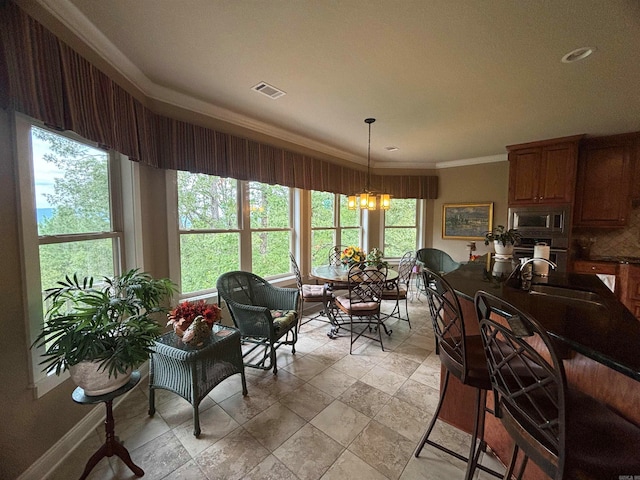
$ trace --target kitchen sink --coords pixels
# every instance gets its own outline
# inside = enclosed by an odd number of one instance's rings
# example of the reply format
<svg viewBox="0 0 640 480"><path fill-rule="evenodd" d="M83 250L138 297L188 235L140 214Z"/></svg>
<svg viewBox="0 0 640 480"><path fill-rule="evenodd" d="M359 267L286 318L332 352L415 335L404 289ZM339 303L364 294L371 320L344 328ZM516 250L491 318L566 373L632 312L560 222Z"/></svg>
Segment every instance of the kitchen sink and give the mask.
<svg viewBox="0 0 640 480"><path fill-rule="evenodd" d="M530 287L529 292L530 294L550 296L571 302L585 302L599 305L603 305L602 297L595 293L590 291L580 290L564 287L541 284L535 284Z"/></svg>

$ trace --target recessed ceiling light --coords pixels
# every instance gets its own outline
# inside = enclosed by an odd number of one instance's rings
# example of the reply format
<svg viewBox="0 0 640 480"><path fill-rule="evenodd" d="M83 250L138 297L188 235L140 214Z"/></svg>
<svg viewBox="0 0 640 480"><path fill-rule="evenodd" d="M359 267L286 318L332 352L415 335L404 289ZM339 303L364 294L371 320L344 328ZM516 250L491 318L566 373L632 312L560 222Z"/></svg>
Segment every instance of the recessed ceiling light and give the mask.
<svg viewBox="0 0 640 480"><path fill-rule="evenodd" d="M564 55L561 60L564 63L571 63L579 61L585 59L597 50L596 47L581 47L570 52Z"/></svg>
<svg viewBox="0 0 640 480"><path fill-rule="evenodd" d="M385 147L385 149L390 152L394 152L399 150L399 148L395 146L389 146Z"/></svg>

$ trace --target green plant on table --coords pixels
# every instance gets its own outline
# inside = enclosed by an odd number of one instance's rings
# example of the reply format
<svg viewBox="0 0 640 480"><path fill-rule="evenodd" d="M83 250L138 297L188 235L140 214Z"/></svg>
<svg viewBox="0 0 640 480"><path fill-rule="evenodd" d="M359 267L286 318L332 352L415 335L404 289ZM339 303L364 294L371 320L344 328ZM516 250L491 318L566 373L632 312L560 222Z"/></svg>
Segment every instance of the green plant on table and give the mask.
<svg viewBox="0 0 640 480"><path fill-rule="evenodd" d="M521 236L517 229L506 229L506 227L502 225L499 225L491 231L485 233L485 239L484 241L485 245L489 245L489 243L496 241L500 243L505 246L509 243L514 245L520 240Z"/></svg>
<svg viewBox="0 0 640 480"><path fill-rule="evenodd" d="M55 371L56 375L83 361L98 361L101 369L108 370L109 376L115 376L137 366L147 360L154 341L161 332L161 327L154 318L156 314L168 311L161 303L171 298L176 286L170 279L155 279L148 274L134 269L114 278L104 277L98 285L91 276L80 279L76 275L57 282L57 286L46 291L45 303L50 302L45 317L44 327L34 342L33 347L45 347L42 364L44 372Z"/></svg>

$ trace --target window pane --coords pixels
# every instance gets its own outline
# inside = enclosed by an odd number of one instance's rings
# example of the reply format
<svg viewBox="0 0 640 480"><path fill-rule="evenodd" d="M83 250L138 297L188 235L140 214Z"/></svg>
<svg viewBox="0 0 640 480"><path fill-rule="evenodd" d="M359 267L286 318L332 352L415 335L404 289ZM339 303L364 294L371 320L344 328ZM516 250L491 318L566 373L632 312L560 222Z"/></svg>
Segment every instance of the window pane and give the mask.
<svg viewBox="0 0 640 480"><path fill-rule="evenodd" d="M290 239L291 235L289 231L273 231L269 232L252 232L252 271L256 274L262 277L266 277L290 272L290 265L289 252L291 249Z"/></svg>
<svg viewBox="0 0 640 480"><path fill-rule="evenodd" d="M360 210L348 210L348 197L344 195L340 195L340 225L343 227L360 227Z"/></svg>
<svg viewBox="0 0 640 480"><path fill-rule="evenodd" d="M322 230L312 230L311 250L312 266L326 265L328 263L329 249L336 244L335 243L334 230L330 229Z"/></svg>
<svg viewBox="0 0 640 480"><path fill-rule="evenodd" d="M341 233L341 245L347 245L360 246L360 229L354 229L350 228L348 229L343 229Z"/></svg>
<svg viewBox="0 0 640 480"><path fill-rule="evenodd" d="M386 258L400 257L408 251L414 251L416 248L417 228L385 228L385 246L383 251Z"/></svg>
<svg viewBox="0 0 640 480"><path fill-rule="evenodd" d="M196 229L214 229L229 230L238 228L237 199L237 180L210 175L185 172L179 171L177 176L178 182L178 198L179 228L183 230Z"/></svg>
<svg viewBox="0 0 640 480"><path fill-rule="evenodd" d="M393 199L393 203L391 208L385 212L385 227L402 226L416 226L416 211L417 201L414 199Z"/></svg>
<svg viewBox="0 0 640 480"><path fill-rule="evenodd" d="M55 286L56 282L68 275L72 277L75 273L81 278L92 275L97 281L104 276L114 277L113 255L113 238L39 245L42 291Z"/></svg>
<svg viewBox="0 0 640 480"><path fill-rule="evenodd" d="M289 188L277 185L271 185L255 182L249 182L250 214L251 229L272 228L289 228L290 224L290 201Z"/></svg>
<svg viewBox="0 0 640 480"><path fill-rule="evenodd" d="M239 269L240 265L239 260L239 233L210 233L206 234L180 234L181 282L182 293L211 289L215 288L218 277L225 272Z"/></svg>
<svg viewBox="0 0 640 480"><path fill-rule="evenodd" d="M49 235L72 234L94 232L106 232L111 230L111 219L109 195L109 158L106 152L34 126L31 130L31 135L38 230L40 236Z"/></svg>
<svg viewBox="0 0 640 480"><path fill-rule="evenodd" d="M311 191L311 204L312 208L311 221L311 228L324 227L332 227L334 224L334 210L335 194L327 192Z"/></svg>

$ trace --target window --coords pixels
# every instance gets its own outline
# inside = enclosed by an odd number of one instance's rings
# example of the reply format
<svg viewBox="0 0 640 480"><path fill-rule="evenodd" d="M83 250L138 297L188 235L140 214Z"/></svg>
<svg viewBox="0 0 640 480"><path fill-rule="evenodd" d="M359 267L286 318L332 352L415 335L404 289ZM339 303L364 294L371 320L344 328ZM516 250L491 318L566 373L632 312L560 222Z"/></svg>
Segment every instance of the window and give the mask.
<svg viewBox="0 0 640 480"><path fill-rule="evenodd" d="M288 252L291 248L292 229L291 224L291 195L290 188L254 182L245 182L217 176L179 171L177 175L177 208L179 245L181 297L190 297L208 294L214 291L218 277L224 272L241 269L250 270L266 279L289 274L290 269Z"/></svg>
<svg viewBox="0 0 640 480"><path fill-rule="evenodd" d="M347 196L327 192L311 191L311 246L312 266L327 264L329 248L335 245L359 245L361 233L360 222L360 212L347 209Z"/></svg>
<svg viewBox="0 0 640 480"><path fill-rule="evenodd" d="M417 217L417 199L394 199L391 210L385 211L384 218L384 254L385 258L398 258L408 251L412 251L416 249L417 241Z"/></svg>
<svg viewBox="0 0 640 480"><path fill-rule="evenodd" d="M272 277L290 272L289 252L291 248L292 231L291 224L291 207L292 203L290 188L277 185L271 185L255 182L248 182L250 219L252 271L262 277Z"/></svg>
<svg viewBox="0 0 640 480"><path fill-rule="evenodd" d="M178 189L178 221L179 225L181 288L183 292L198 292L214 289L218 278L223 272L240 269L240 237L238 199L238 181L205 174L195 174L179 171L177 175Z"/></svg>
<svg viewBox="0 0 640 480"><path fill-rule="evenodd" d="M98 278L121 273L123 266L123 215L117 206L121 205L119 156L100 149L79 138L61 134L35 125L20 116L16 116L16 135L19 160L20 197L27 300L31 340L35 339L42 328L45 308L44 291L66 275L91 276ZM33 382L37 387L37 395L42 395L66 378L45 374L38 365L42 351L32 349Z"/></svg>

